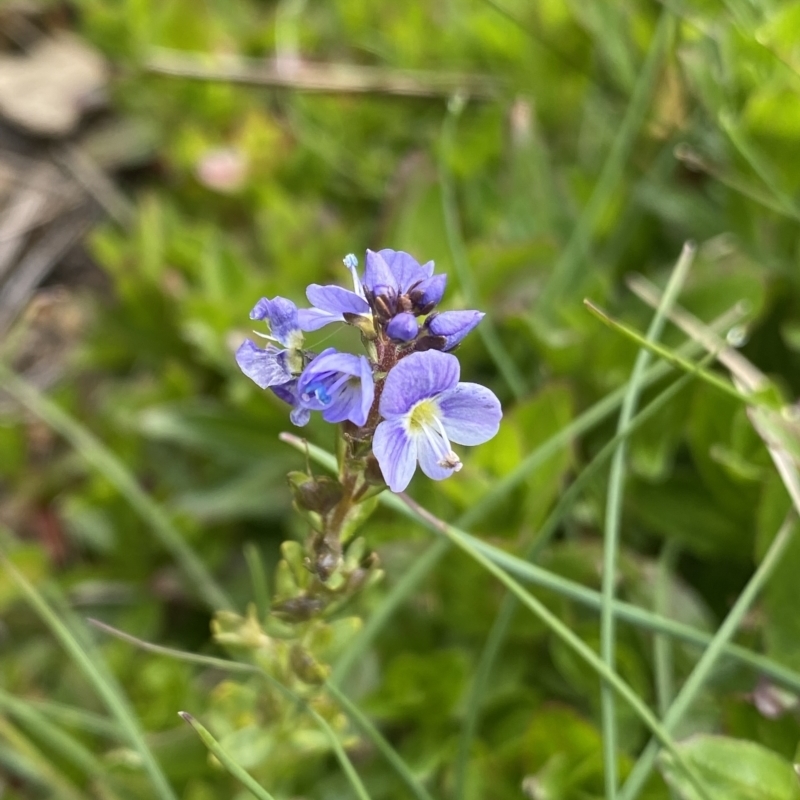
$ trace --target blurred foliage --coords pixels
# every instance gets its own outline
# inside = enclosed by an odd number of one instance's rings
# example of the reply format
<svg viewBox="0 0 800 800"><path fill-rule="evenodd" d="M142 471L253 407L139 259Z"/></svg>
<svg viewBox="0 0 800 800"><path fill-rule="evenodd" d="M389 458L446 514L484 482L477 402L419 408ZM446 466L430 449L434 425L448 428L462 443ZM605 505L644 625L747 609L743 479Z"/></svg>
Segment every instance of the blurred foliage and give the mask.
<svg viewBox="0 0 800 800"><path fill-rule="evenodd" d="M748 333L742 352L794 396L800 391L800 160L800 2L703 2L462 0L426 2L264 0L78 0L75 28L114 63L113 112L140 125L157 145L155 161L125 177L138 209L131 231L104 224L91 236L91 254L110 279L109 296L74 296L91 312L92 325L51 396L105 441L171 515L182 534L243 609L256 596L242 547L252 541L271 576L282 541L305 536L284 478L303 458L276 439L289 425L286 408L239 374L231 353L249 330L247 313L259 296L280 294L301 302L306 283L343 281L342 256L371 247L402 248L450 273L448 304L464 308L471 290L459 277L442 178L451 180L476 296L528 387L516 400L479 336L473 334L460 351L464 377L488 384L503 400L507 415L497 439L466 456L464 472L441 485L417 478L413 494L444 519L457 519L546 439L628 378L636 351L581 308L586 295L642 330L651 313L625 289L625 274L640 271L661 285L687 238L702 245L680 302L706 322L746 300ZM669 587L671 617L713 630L742 588L788 510L788 498L742 408L707 385L693 384L631 440L619 595L652 609L655 560L664 542L676 542L681 554ZM116 489L27 413L4 404L0 427L0 516L20 537L3 542L29 581L60 587L80 615L97 617L145 639L199 653L222 655L206 609L195 605L174 566ZM103 637L99 649L125 690L179 798L201 800L247 796L175 716L191 710L277 799L351 797L328 741L308 714L265 691L260 680L171 660ZM449 553L358 662L345 687L436 797L452 797L454 760L474 668L503 596L496 582L461 555ZM603 797L597 677L535 619L518 613L490 683L468 769L467 797L583 800ZM147 72L145 61L155 46L254 57L276 55L384 67L487 74L501 87L494 101L468 100L460 115L442 99L317 94L166 77ZM27 608L10 578L0 569L1 684L100 759L118 800L152 797L135 754L97 720L105 711L84 678ZM745 738L688 737L681 746L700 767L729 763L719 797L797 797L789 766L800 737L800 720L791 703L770 715L754 700L758 676L724 661L678 731ZM514 553L524 553L562 490L614 433L611 417L540 468L474 531ZM797 594L800 543L796 541L739 636L740 641L800 670ZM58 797L36 771L35 751L88 797L112 797L14 713L1 707L33 752L0 727L0 766L6 798ZM540 561L557 574L598 586L606 483L604 472L573 507ZM426 534L380 510L363 530L386 575L342 614L369 617L425 549ZM374 800L409 796L383 759L324 695L312 695L347 747ZM655 705L652 636L620 625L617 668L649 704ZM593 647L599 642L597 615L554 595L541 595ZM646 740L646 730L620 705L622 774ZM686 645L675 645L676 682L687 676L698 654ZM670 15L663 55L651 53L660 15ZM775 792L756 796L740 783L762 773ZM683 797L695 797L666 760L663 772ZM643 797L669 798L664 780L654 775ZM313 421L307 436L327 448L331 431ZM664 342L675 347L681 336L670 328ZM652 82L642 66L656 58Z"/></svg>

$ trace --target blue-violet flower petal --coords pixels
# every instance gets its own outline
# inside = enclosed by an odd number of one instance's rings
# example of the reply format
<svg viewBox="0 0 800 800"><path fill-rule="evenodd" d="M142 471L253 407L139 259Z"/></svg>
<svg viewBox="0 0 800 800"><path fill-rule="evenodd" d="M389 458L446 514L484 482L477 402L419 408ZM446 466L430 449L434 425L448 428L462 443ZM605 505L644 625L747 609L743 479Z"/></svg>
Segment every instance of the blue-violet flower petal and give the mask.
<svg viewBox="0 0 800 800"><path fill-rule="evenodd" d="M419 326L415 316L411 313L404 312L396 315L390 320L386 328L387 335L392 339L405 342L413 340L418 334Z"/></svg>
<svg viewBox="0 0 800 800"><path fill-rule="evenodd" d="M273 299L261 298L252 310L249 317L253 320L266 320L269 324L272 337L286 347L295 348L302 346L302 335L298 319L298 308L291 300L278 296Z"/></svg>
<svg viewBox="0 0 800 800"><path fill-rule="evenodd" d="M246 339L238 349L235 357L238 365L243 373L263 389L288 382L293 377L287 365L286 351L269 344L263 349L258 347L252 340Z"/></svg>
<svg viewBox="0 0 800 800"><path fill-rule="evenodd" d="M427 320L425 326L429 332L435 336L444 337L445 341L444 350L450 350L458 344L478 325L485 315L482 311L446 311L434 315Z"/></svg>

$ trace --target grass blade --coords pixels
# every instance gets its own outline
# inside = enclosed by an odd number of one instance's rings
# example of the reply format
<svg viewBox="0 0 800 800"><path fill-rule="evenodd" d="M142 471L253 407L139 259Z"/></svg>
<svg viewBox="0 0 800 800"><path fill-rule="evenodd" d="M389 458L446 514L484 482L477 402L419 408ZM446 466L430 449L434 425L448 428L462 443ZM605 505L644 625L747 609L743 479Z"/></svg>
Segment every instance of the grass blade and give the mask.
<svg viewBox="0 0 800 800"><path fill-rule="evenodd" d="M540 529L535 541L524 557L529 562L534 561L552 539L565 515L586 487L599 473L616 450L617 446L666 405L692 380L692 376L684 375L659 395L605 445L563 493ZM459 751L455 771L456 797L463 797L466 775L466 768L472 740L476 734L480 712L493 667L519 604L515 597L509 594L505 598L488 636L477 666L459 742ZM618 616L616 605L613 612Z"/></svg>
<svg viewBox="0 0 800 800"><path fill-rule="evenodd" d="M79 422L27 382L0 362L0 383L3 389L67 440L83 457L86 461L112 483L151 530L160 544L168 551L184 574L191 589L212 611L221 609L234 610L233 603L164 512L141 488L136 479L119 458Z"/></svg>
<svg viewBox="0 0 800 800"><path fill-rule="evenodd" d="M53 765L51 761L14 725L5 717L0 714L0 737L6 740L13 750L23 758L26 766L30 765L35 771L38 781L49 787L53 791L54 795L65 800L86 800L86 795L82 792L57 769Z"/></svg>
<svg viewBox="0 0 800 800"><path fill-rule="evenodd" d="M704 381L737 400L747 405L761 405L759 400L737 390L733 385L690 361L673 351L649 341L635 330L614 319L589 300L584 300L584 304L588 309L592 313L606 325L634 342L642 348L656 355L671 365L687 372L692 372Z"/></svg>
<svg viewBox="0 0 800 800"><path fill-rule="evenodd" d="M69 727L76 727L93 734L109 738L118 741L124 738L124 734L116 723L104 716L75 707L53 701L37 698L17 698L38 712L46 716L57 720L62 724Z"/></svg>
<svg viewBox="0 0 800 800"><path fill-rule="evenodd" d="M396 751L369 719L335 684L328 682L325 687L350 718L373 743L407 786L410 791L417 800L433 800L431 796L411 771L409 767Z"/></svg>
<svg viewBox="0 0 800 800"><path fill-rule="evenodd" d="M694 767L686 761L670 735L634 690L615 672L576 634L540 601L528 592L505 571L473 546L472 537L440 520L428 512L406 495L402 494L397 497L412 509L417 516L427 519L430 526L434 527L503 584L529 610L571 649L624 699L641 720L672 755L703 800L710 800L710 796Z"/></svg>
<svg viewBox="0 0 800 800"><path fill-rule="evenodd" d="M674 696L673 677L672 643L669 638L661 634L656 634L653 638L655 682L656 690L657 706L662 719L666 714ZM668 613L668 601L669 579L675 569L678 553L678 547L674 541L667 541L664 545L659 559L654 594L654 609L657 614L664 615Z"/></svg>
<svg viewBox="0 0 800 800"><path fill-rule="evenodd" d="M59 727L54 725L46 716L22 699L0 689L0 709L15 718L36 738L73 765L88 777L99 777L105 773L105 767L97 757L79 741Z"/></svg>
<svg viewBox="0 0 800 800"><path fill-rule="evenodd" d="M603 553L601 625L601 657L610 670L615 669L615 617L613 611L625 476L625 464L627 452L627 438L619 442L613 456L608 486L604 532ZM607 800L615 800L617 792L617 735L615 693L610 686L604 683L601 687L601 711L605 789ZM678 295L693 261L696 250L695 245L686 244L673 271L659 306L646 333L646 341L653 343L659 339L667 320L667 315ZM641 392L641 383L651 356L649 350L641 349L638 353L620 410L617 432L621 433L631 424Z"/></svg>
<svg viewBox="0 0 800 800"><path fill-rule="evenodd" d="M226 659L192 653L161 646L140 639L94 619L89 619L90 624L104 632L128 642L135 646L152 653L210 667L236 672L255 674L263 678L275 689L311 716L327 737L344 773L360 800L371 800L369 795L352 763L341 744L338 737L327 721L320 715L304 700L258 666ZM390 762L394 765L396 761L402 761L395 752L395 761ZM392 747L386 742L386 748Z"/></svg>
<svg viewBox="0 0 800 800"><path fill-rule="evenodd" d="M126 734L131 745L138 753L154 787L156 796L164 800L177 800L167 779L147 745L134 713L113 677L102 667L103 663L98 653L89 653L51 608L41 595L13 565L4 553L0 552L0 562L36 613L57 639L100 696L111 714L117 721Z"/></svg>
<svg viewBox="0 0 800 800"><path fill-rule="evenodd" d="M602 603L600 593L588 587L565 578L528 562L460 530L462 536L475 549L511 575L537 586L557 593L598 612ZM613 605L615 615L621 620L652 633L662 633L685 643L703 648L709 645L713 637L707 632L656 614L649 610L615 599ZM787 688L800 692L800 674L779 664L772 659L737 645L729 644L722 649L726 655L773 679ZM420 515L397 495L386 493L379 495L379 503L439 534L439 528L428 517ZM331 471L336 471L335 458L324 450L289 434L283 434L282 439L304 453L307 451L313 460Z"/></svg>
<svg viewBox="0 0 800 800"><path fill-rule="evenodd" d="M673 702L664 718L664 727L668 730L674 729L679 723L711 673L723 651L781 559L794 534L796 526L796 518L793 513L783 524L763 559L747 584ZM654 764L659 749L658 742L651 741L640 756L630 774L620 795L620 800L633 800L641 790Z"/></svg>
<svg viewBox="0 0 800 800"><path fill-rule="evenodd" d="M205 727L189 713L182 711L178 715L193 728L203 743L208 749L220 762L230 774L249 790L252 795L260 800L274 800L273 796L264 789L239 765L233 759L219 744Z"/></svg>
<svg viewBox="0 0 800 800"><path fill-rule="evenodd" d="M583 210L563 251L553 268L551 278L538 299L536 312L547 315L570 288L579 283L581 266L584 264L596 223L607 208L611 197L622 178L638 133L645 120L674 28L674 23L670 11L664 10L661 14L650 48L633 91L627 108L591 196Z"/></svg>

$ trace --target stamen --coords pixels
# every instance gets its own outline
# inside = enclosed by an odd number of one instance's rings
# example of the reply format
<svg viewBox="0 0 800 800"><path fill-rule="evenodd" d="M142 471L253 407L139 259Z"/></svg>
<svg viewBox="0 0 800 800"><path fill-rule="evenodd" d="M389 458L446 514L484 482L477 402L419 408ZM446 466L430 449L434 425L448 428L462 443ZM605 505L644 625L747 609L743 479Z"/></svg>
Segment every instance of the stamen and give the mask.
<svg viewBox="0 0 800 800"><path fill-rule="evenodd" d="M324 405L330 404L332 400L325 386L321 381L319 381L309 384L306 391L301 395L302 399L307 402L314 397Z"/></svg>
<svg viewBox="0 0 800 800"><path fill-rule="evenodd" d="M438 416L433 415L431 420L434 425L427 421L423 422L421 426L425 436L439 458L436 463L442 467L457 472L461 470L463 465L458 456L452 449L448 437Z"/></svg>
<svg viewBox="0 0 800 800"><path fill-rule="evenodd" d="M358 261L355 255L351 253L346 256L343 260L344 265L350 272L352 277L355 293L362 298L365 299L365 294L362 283L357 273Z"/></svg>

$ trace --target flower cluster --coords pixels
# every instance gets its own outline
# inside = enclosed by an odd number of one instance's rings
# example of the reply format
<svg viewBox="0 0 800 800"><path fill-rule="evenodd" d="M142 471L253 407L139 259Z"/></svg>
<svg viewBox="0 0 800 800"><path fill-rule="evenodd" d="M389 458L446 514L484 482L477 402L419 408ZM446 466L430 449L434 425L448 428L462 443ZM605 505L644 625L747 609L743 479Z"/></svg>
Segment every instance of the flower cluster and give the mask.
<svg viewBox="0 0 800 800"><path fill-rule="evenodd" d="M261 299L251 313L251 319L267 321L269 328L264 348L247 339L235 354L239 368L261 388L268 388L292 407L291 421L298 426L306 425L312 411L319 411L327 422L345 423L346 440L374 454L386 485L397 493L407 488L418 463L425 474L438 481L461 469L461 462L451 444L478 445L495 436L503 413L498 400L490 390L477 384L460 382L460 365L452 351L485 316L479 311L436 311L446 288L446 274L435 274L433 261L422 265L405 252L386 249L367 253L363 277L359 275L357 258L350 254L343 260L352 277L353 289L313 284L305 292L311 307L303 310L285 298ZM346 323L360 329L367 356L344 353L330 347L317 355L303 348L304 332L315 331L331 323Z"/></svg>

